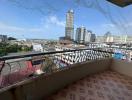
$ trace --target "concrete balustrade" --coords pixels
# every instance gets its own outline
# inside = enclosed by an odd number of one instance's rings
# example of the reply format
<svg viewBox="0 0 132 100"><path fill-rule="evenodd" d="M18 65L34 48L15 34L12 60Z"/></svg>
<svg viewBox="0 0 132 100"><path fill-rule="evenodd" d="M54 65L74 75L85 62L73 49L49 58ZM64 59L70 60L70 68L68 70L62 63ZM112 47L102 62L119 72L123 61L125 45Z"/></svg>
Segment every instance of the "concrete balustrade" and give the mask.
<svg viewBox="0 0 132 100"><path fill-rule="evenodd" d="M68 68L61 71L56 72L45 75L46 74L42 74L38 76L24 80L24 81L11 86L0 90L0 100L41 100L55 92L63 88L67 85L72 83L88 75L89 75L101 72L106 70L110 70L116 71L122 74L132 77L132 62L128 62L119 60L115 60L111 58L107 58L109 59L104 59L89 61L81 63L74 64L69 67Z"/></svg>

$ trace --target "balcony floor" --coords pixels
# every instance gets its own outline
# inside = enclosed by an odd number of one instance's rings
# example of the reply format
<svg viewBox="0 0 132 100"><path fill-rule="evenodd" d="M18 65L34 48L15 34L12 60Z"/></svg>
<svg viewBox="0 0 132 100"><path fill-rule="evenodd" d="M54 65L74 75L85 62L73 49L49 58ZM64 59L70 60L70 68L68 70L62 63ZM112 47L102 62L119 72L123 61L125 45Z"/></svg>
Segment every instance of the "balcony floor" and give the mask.
<svg viewBox="0 0 132 100"><path fill-rule="evenodd" d="M50 97L45 100L132 100L132 78L127 76L122 75L116 72L110 71L104 71L106 72L96 74L94 75L88 76L66 87L60 91L54 94Z"/></svg>

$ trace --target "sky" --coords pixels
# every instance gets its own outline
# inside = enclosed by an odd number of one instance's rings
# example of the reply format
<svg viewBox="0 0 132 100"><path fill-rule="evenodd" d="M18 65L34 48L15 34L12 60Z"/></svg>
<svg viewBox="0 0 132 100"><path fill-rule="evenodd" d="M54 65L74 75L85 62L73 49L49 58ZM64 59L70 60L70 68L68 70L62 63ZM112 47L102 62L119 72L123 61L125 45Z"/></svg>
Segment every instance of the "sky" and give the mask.
<svg viewBox="0 0 132 100"><path fill-rule="evenodd" d="M119 7L105 0L0 0L0 34L2 34L14 37L20 39L25 39L23 38L30 39L57 39L60 37L65 35L66 12L70 9L74 9L74 29L75 31L77 27L85 26L87 30L90 30L97 35L103 35L107 32L109 31L114 35L132 35L132 5L128 6L124 8ZM74 30L74 34L75 36L75 32Z"/></svg>

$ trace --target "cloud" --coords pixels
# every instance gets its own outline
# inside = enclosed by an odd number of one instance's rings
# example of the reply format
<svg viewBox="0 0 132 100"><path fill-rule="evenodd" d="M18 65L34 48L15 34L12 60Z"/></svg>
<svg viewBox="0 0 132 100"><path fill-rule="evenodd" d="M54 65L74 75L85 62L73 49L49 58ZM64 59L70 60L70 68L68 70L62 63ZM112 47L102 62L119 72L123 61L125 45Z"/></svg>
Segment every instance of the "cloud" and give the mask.
<svg viewBox="0 0 132 100"><path fill-rule="evenodd" d="M25 29L23 28L22 28L14 26L9 25L5 23L0 22L0 28L1 30L14 31L23 31Z"/></svg>
<svg viewBox="0 0 132 100"><path fill-rule="evenodd" d="M56 25L64 27L65 26L65 22L64 21L60 21L56 16L50 16L48 20L49 23L56 24Z"/></svg>
<svg viewBox="0 0 132 100"><path fill-rule="evenodd" d="M115 28L117 26L115 25L110 23L109 23L102 24L102 27L106 27ZM132 27L132 22L128 22L130 23L126 23L123 25L127 28Z"/></svg>
<svg viewBox="0 0 132 100"><path fill-rule="evenodd" d="M40 38L42 34L43 36L48 34L49 37L49 39L52 34L53 36L57 34L58 36L58 33L62 33L63 30L64 32L65 21L63 21L59 20L59 19L58 17L54 15L55 16L49 16L44 19L41 20L39 26L37 27L33 27L29 28L16 26L7 24L7 23L0 22L0 33L8 34L8 33L12 34L12 33L16 34L16 36L19 34L25 35L26 37L27 33L33 35L35 34L36 37L36 33Z"/></svg>
<svg viewBox="0 0 132 100"><path fill-rule="evenodd" d="M107 24L102 24L102 27L107 28L107 27L111 27L111 28L115 27L115 25L110 23L105 23Z"/></svg>
<svg viewBox="0 0 132 100"><path fill-rule="evenodd" d="M130 22L126 24L126 27L132 27L132 22Z"/></svg>
<svg viewBox="0 0 132 100"><path fill-rule="evenodd" d="M40 20L43 21L40 23L45 24L43 25L47 28L52 25L54 25L60 27L65 27L65 21L63 21L59 20L57 16L53 15L54 16L49 16L45 19Z"/></svg>
<svg viewBox="0 0 132 100"><path fill-rule="evenodd" d="M9 33L7 32L14 33L26 33L31 32L29 33L34 32L40 32L43 30L40 28L27 28L15 26L4 23L0 22L0 32L2 32Z"/></svg>
<svg viewBox="0 0 132 100"><path fill-rule="evenodd" d="M130 23L126 23L122 25L122 24L118 26L111 23L105 23L101 25L101 28L105 30L106 31L111 31L115 34L116 33L121 34L125 34L132 35L132 22L128 22Z"/></svg>

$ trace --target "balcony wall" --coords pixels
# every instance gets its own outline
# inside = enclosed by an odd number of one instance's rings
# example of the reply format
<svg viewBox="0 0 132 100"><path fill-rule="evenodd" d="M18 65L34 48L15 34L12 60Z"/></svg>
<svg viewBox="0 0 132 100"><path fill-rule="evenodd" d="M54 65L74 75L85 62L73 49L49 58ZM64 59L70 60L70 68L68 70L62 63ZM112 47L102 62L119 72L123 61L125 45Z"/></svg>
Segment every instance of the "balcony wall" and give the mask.
<svg viewBox="0 0 132 100"><path fill-rule="evenodd" d="M15 85L8 87L6 88L8 89L1 90L0 97L0 99L5 100L41 100L43 98L48 96L53 93L69 84L82 78L88 75L96 73L109 69L112 61L112 59L100 59L102 60L97 60L89 61L72 65L68 68L61 71L55 72L51 74L45 75L44 74L34 78L28 79L20 83L18 83Z"/></svg>
<svg viewBox="0 0 132 100"><path fill-rule="evenodd" d="M125 61L121 60L114 60L113 58L112 62L111 69L119 73L132 77L132 62Z"/></svg>
<svg viewBox="0 0 132 100"><path fill-rule="evenodd" d="M56 72L55 72L51 74L50 73L45 75L45 74L40 75L33 78L28 79L24 81L8 87L4 88L0 90L0 100L40 100L45 97L49 96L50 94L54 93L58 90L62 89L63 88L67 85L73 83L73 82L78 80L88 75L89 75L100 72L106 70L112 69L112 70L128 76L131 76L132 78L132 62L128 62L119 60L109 59L100 59L102 60L97 60L89 61L72 65L66 69Z"/></svg>

